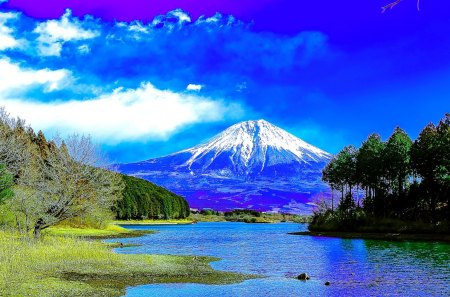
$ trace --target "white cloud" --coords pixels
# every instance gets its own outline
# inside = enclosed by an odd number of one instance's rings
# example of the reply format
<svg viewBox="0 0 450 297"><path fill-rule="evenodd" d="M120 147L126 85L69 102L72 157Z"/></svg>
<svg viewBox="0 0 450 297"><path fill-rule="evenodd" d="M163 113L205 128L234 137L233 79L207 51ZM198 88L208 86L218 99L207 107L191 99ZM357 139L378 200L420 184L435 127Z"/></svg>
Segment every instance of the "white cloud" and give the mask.
<svg viewBox="0 0 450 297"><path fill-rule="evenodd" d="M77 19L71 17L71 12L68 8L64 15L58 20L50 20L41 23L35 28L33 32L39 34L37 40L39 44L38 48L41 54L45 56L59 56L61 52L64 43L70 41L75 41L91 39L100 35L100 32L96 30L82 28L84 24Z"/></svg>
<svg viewBox="0 0 450 297"><path fill-rule="evenodd" d="M41 129L48 132L57 130L66 133L77 132L91 135L102 142L112 144L129 140L165 139L185 125L206 122L218 121L227 118L230 113L235 117L241 116L243 111L240 105L236 104L228 105L220 101L216 101L208 98L177 93L166 90L160 90L146 82L136 89L117 89L113 92L90 100L57 102L41 102L12 99L0 100L0 105L4 105L7 110L13 115L22 117L36 129Z"/></svg>
<svg viewBox="0 0 450 297"><path fill-rule="evenodd" d="M174 9L176 10L169 11L167 14L163 15L159 15L154 18L151 24L158 29L162 24L165 29L169 31L169 32L174 30L177 28L181 28L186 24L192 23L191 17L190 17L188 13L180 9Z"/></svg>
<svg viewBox="0 0 450 297"><path fill-rule="evenodd" d="M181 23L185 22L189 23L191 22L191 18L188 13L180 9L176 9L167 13L167 15L172 16L177 18L179 23Z"/></svg>
<svg viewBox="0 0 450 297"><path fill-rule="evenodd" d="M193 91L198 91L202 90L203 86L204 85L194 84L189 84L186 88L186 90Z"/></svg>
<svg viewBox="0 0 450 297"><path fill-rule="evenodd" d="M19 64L13 63L8 59L4 58L0 60L0 88L1 96L9 95L22 91L26 88L38 85L43 86L45 91L49 92L60 89L72 81L72 76L70 71L64 69L52 70L46 68L37 70L22 68Z"/></svg>
<svg viewBox="0 0 450 297"><path fill-rule="evenodd" d="M130 23L127 28L129 31L143 33L148 33L149 31L148 27L144 26L141 22L137 21ZM125 26L127 26L126 23Z"/></svg>
<svg viewBox="0 0 450 297"><path fill-rule="evenodd" d="M19 15L16 13L8 12L6 13L0 12L0 51L4 50L18 47L20 45L20 41L15 39L13 35L14 30L7 26L6 23L10 20L16 19Z"/></svg>

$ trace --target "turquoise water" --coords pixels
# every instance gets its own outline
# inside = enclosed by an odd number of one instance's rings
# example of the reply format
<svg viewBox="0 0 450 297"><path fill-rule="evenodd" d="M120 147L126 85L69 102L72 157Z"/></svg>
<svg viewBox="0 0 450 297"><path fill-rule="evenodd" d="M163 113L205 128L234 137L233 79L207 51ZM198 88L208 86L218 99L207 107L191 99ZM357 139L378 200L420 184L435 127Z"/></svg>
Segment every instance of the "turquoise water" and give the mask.
<svg viewBox="0 0 450 297"><path fill-rule="evenodd" d="M450 296L450 245L441 243L409 242L393 242L377 240L361 240L288 235L287 232L306 231L307 225L290 223L270 224L221 223L200 223L192 225L132 226L128 228L158 230L159 233L137 238L122 239L123 243L137 243L143 246L118 249L116 252L138 254L144 253L153 254L199 255L219 257L223 260L211 263L212 267L220 270L266 275L265 278L229 285L173 284L153 284L127 288L127 296L277 296ZM296 280L292 277L306 271L311 276L311 280L305 282ZM330 287L323 284L327 281L331 281Z"/></svg>

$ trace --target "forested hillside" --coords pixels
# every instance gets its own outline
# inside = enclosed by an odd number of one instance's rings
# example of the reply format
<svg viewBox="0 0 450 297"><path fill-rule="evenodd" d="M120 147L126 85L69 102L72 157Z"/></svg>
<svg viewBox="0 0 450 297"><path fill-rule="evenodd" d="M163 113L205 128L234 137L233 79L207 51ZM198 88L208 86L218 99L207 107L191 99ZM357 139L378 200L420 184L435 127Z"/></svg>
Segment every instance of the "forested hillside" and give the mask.
<svg viewBox="0 0 450 297"><path fill-rule="evenodd" d="M102 226L115 216L112 210L116 210L119 219L166 218L184 218L189 215L189 206L184 199L162 188L143 180L121 175L111 170L98 146L94 144L90 137L75 135L68 136L65 140L57 136L48 141L42 131L36 132L21 119L11 117L4 109L0 107L0 227L15 228L19 233L28 234L33 231L35 238L40 237L41 231L56 224L76 221L82 224Z"/></svg>
<svg viewBox="0 0 450 297"><path fill-rule="evenodd" d="M189 217L189 205L185 199L165 189L145 180L130 176L122 175L122 178L125 185L123 192L123 198L117 201L116 208L116 213L117 219L179 219Z"/></svg>

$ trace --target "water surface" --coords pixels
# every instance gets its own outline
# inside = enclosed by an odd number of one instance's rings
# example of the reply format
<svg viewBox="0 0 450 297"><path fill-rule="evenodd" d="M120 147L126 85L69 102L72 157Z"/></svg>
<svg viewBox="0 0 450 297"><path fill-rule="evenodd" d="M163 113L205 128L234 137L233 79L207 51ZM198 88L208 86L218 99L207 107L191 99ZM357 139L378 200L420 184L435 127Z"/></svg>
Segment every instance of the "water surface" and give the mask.
<svg viewBox="0 0 450 297"><path fill-rule="evenodd" d="M263 279L249 280L238 284L226 285L180 284L153 284L128 288L126 296L252 296L446 296L450 296L450 244L423 242L393 242L378 240L346 239L287 235L290 232L306 230L307 225L290 223L270 224L221 223L200 223L192 225L128 226L128 228L158 230L159 233L137 238L122 239L124 243L137 243L143 246L118 249L119 253L142 254L164 254L213 256L223 259L211 264L214 269L229 271L265 275ZM306 272L311 276L311 280L304 282L291 278L302 272ZM327 281L331 281L330 287L323 284Z"/></svg>

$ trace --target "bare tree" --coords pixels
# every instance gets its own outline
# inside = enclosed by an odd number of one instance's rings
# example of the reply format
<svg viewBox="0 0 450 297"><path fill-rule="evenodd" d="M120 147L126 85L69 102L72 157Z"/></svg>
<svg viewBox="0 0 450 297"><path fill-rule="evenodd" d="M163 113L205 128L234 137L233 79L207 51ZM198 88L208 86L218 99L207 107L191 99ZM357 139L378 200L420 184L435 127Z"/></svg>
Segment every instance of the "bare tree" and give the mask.
<svg viewBox="0 0 450 297"><path fill-rule="evenodd" d="M330 210L332 210L333 206L333 201L329 199L329 197L325 195L321 194L319 194L313 198L314 209L313 212L316 213L324 213Z"/></svg>
<svg viewBox="0 0 450 297"><path fill-rule="evenodd" d="M103 158L98 148L94 145L89 137L72 135L65 142L60 139L55 139L56 148L48 154L48 158L43 169L43 177L38 185L38 204L39 214L34 224L33 234L35 238L39 238L42 230L67 219L74 218L98 209L110 209L115 201L119 198L123 187L120 176L104 167Z"/></svg>
<svg viewBox="0 0 450 297"><path fill-rule="evenodd" d="M19 176L21 171L25 168L29 166L32 161L32 153L29 148L29 140L27 137L25 132L28 127L26 125L24 121L18 118L13 118L7 113L3 107L0 107L0 164L4 164L15 178Z"/></svg>

